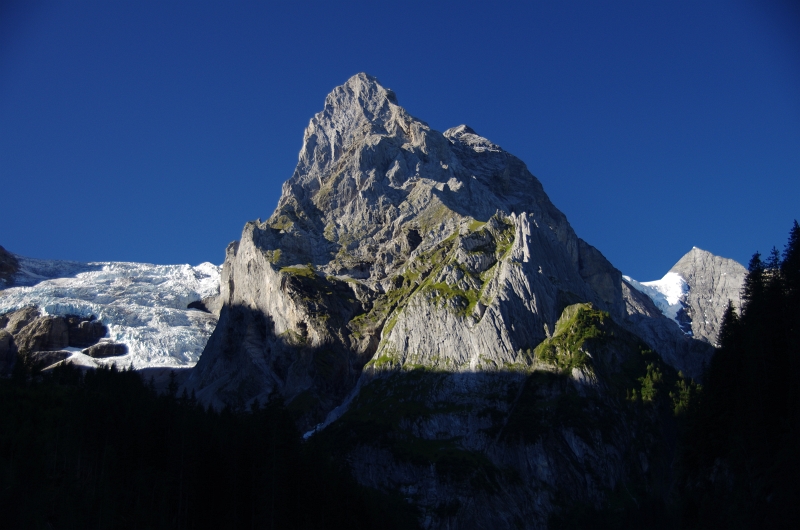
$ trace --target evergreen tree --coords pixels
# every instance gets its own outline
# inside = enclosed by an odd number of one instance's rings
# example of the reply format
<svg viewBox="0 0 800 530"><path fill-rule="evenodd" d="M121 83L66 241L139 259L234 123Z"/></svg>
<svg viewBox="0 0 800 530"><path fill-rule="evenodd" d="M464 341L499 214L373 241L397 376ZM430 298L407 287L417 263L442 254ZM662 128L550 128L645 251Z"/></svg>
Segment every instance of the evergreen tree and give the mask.
<svg viewBox="0 0 800 530"><path fill-rule="evenodd" d="M717 339L718 347L724 349L734 346L737 336L739 321L739 316L737 313L732 301L728 299L728 304L724 313Z"/></svg>
<svg viewBox="0 0 800 530"><path fill-rule="evenodd" d="M785 248L781 265L782 272L786 283L787 292L790 298L796 302L800 294L800 227L796 219L790 232L789 240Z"/></svg>
<svg viewBox="0 0 800 530"><path fill-rule="evenodd" d="M748 266L748 273L744 281L742 296L744 302L744 306L752 310L755 301L756 305L759 301L764 289L764 266L762 262L760 253L756 252L752 257Z"/></svg>

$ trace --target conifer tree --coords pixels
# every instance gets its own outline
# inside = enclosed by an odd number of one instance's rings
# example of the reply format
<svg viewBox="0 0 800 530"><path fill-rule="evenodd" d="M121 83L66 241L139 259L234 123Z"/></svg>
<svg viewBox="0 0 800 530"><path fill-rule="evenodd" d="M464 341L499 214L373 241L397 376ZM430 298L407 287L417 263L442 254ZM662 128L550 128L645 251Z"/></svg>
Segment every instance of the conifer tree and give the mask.
<svg viewBox="0 0 800 530"><path fill-rule="evenodd" d="M722 320L717 340L718 349L719 348L723 349L732 347L735 343L739 322L739 316L737 313L732 301L728 299L728 304Z"/></svg>
<svg viewBox="0 0 800 530"><path fill-rule="evenodd" d="M752 309L753 303L759 300L764 289L764 267L759 251L752 256L748 266L748 273L744 281L742 296L745 307Z"/></svg>

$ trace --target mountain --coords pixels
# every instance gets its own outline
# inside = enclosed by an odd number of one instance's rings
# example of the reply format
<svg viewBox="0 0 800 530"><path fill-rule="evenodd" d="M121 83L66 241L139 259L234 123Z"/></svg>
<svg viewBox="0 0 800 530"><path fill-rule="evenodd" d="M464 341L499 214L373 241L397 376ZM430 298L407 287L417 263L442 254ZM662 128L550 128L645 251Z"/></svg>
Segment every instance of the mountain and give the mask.
<svg viewBox="0 0 800 530"><path fill-rule="evenodd" d="M747 269L736 261L718 256L694 246L691 251L685 255L659 280L640 283L626 276L625 280L638 290L649 296L665 316L670 318L680 325L684 333L715 346L725 310L730 299L737 311L741 309L741 293Z"/></svg>
<svg viewBox="0 0 800 530"><path fill-rule="evenodd" d="M17 352L37 353L37 359L47 364L69 358L70 362L91 367L114 363L121 367L132 366L136 369L159 368L190 368L196 363L217 321L217 299L220 267L207 263L192 267L188 265L159 265L117 262L97 262L87 263L27 258L10 253L0 247L0 270L5 271L0 298L0 335L7 338L0 345L0 357L6 358L6 371L12 366Z"/></svg>
<svg viewBox="0 0 800 530"><path fill-rule="evenodd" d="M402 109L394 93L366 74L358 74L332 91L305 130L298 163L270 219L246 223L240 240L228 246L220 280L220 320L185 386L207 403L241 409L255 400L282 399L312 444L347 463L360 483L401 496L419 510L419 520L425 528L545 528L552 519L607 505L611 498L643 505L668 489L675 437L673 413L683 409L694 384L677 373L697 378L714 348L685 335L675 321L663 315L651 298L634 288L599 251L578 237L523 162L463 124L440 134Z"/></svg>

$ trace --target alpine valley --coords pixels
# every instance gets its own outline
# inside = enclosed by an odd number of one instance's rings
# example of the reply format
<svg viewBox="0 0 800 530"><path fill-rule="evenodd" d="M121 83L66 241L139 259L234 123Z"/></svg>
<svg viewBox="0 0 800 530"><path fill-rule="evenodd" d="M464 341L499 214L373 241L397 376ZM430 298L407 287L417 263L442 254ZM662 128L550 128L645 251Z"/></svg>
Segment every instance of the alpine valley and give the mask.
<svg viewBox="0 0 800 530"><path fill-rule="evenodd" d="M544 528L570 524L570 513L666 498L673 484L678 432L677 417L686 406L711 359L729 299L737 309L747 270L736 262L693 247L660 281L640 282L623 275L596 248L579 238L523 162L463 124L440 133L400 108L395 94L369 75L359 73L332 91L305 130L298 163L271 217L246 223L240 240L228 245L223 266L161 266L126 263L46 262L0 252L0 369L9 374L22 354L52 366L68 361L90 367L113 363L139 370L188 368L182 387L204 404L241 412L260 402L284 404L307 441L346 466L359 484L403 500L423 528Z"/></svg>

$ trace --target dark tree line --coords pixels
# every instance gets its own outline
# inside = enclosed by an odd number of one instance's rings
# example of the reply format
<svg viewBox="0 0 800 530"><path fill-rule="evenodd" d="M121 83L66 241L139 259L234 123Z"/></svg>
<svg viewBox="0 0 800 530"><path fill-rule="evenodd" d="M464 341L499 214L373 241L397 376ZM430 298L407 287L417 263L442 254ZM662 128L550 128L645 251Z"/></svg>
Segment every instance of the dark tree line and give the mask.
<svg viewBox="0 0 800 530"><path fill-rule="evenodd" d="M175 396L174 388L160 395L134 371L102 369L83 372L71 366L62 366L45 375L27 374L19 368L12 379L0 380L0 516L3 528L86 529L116 528L189 529L386 528L403 527L413 519L398 502L356 485L346 470L315 450L313 444L302 444L293 420L282 406L271 404L237 412L227 409L219 412L204 408L188 395Z"/></svg>
<svg viewBox="0 0 800 530"><path fill-rule="evenodd" d="M692 409L680 464L681 478L681 518L686 528L795 528L800 522L800 352L800 227L795 220L783 254L774 248L765 261L758 252L752 257L742 293L743 305L740 316L730 303L725 314L718 341L720 345L709 366L699 404Z"/></svg>

